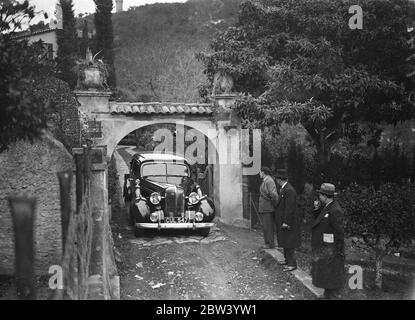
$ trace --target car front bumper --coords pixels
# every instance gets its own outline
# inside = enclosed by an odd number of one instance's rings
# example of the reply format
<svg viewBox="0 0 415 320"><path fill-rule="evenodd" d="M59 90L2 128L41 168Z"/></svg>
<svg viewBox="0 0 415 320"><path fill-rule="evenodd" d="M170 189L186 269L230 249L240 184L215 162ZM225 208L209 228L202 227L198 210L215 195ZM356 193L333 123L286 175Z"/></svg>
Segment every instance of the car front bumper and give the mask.
<svg viewBox="0 0 415 320"><path fill-rule="evenodd" d="M202 223L137 223L134 225L138 228L147 229L192 229L209 228L214 227L215 223L206 223L200 222Z"/></svg>

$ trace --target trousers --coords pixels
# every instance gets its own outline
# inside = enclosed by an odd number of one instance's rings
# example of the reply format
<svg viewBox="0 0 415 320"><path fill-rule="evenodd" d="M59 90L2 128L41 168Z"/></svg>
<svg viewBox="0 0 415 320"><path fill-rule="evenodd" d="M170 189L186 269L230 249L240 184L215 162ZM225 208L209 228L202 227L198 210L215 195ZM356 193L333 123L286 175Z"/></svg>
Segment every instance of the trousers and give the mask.
<svg viewBox="0 0 415 320"><path fill-rule="evenodd" d="M265 244L271 247L275 247L274 236L275 224L274 217L274 213L272 212L261 212L261 215L263 219L264 240Z"/></svg>
<svg viewBox="0 0 415 320"><path fill-rule="evenodd" d="M288 266L297 266L297 264L295 256L295 249L293 248L284 248L284 256Z"/></svg>

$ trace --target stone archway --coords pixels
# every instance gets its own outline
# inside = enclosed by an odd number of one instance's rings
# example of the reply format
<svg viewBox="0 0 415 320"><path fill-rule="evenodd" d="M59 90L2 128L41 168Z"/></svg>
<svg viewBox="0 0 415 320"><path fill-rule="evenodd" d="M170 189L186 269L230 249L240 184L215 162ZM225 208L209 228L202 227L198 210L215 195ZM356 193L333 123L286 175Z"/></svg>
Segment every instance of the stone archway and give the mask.
<svg viewBox="0 0 415 320"><path fill-rule="evenodd" d="M152 126L162 125L166 124L178 126L182 126L189 130L190 129L194 129L203 140L208 140L208 148L211 152L216 164L209 162L209 159L205 162L200 162L200 164L211 164L213 169L213 185L211 186L214 191L210 196L214 201L216 208L218 208L217 217L220 217L220 183L219 185L220 177L219 154L214 144L216 137L214 136L208 137L207 134L206 129L210 129L213 133L216 129L211 127L209 122L199 123L198 129L194 123L184 122L185 121L176 122L172 119L156 119L153 121L130 121L126 123L123 123L124 127L120 130L117 130L117 136L111 138L107 145L108 158L110 159L121 141L125 137L129 134L135 131ZM205 158L209 158L208 152L205 153ZM208 191L202 188L203 192ZM181 154L186 158L185 154Z"/></svg>
<svg viewBox="0 0 415 320"><path fill-rule="evenodd" d="M152 103L137 103L109 102L110 93L95 91L77 91L76 95L80 104L79 109L87 118L92 119L99 129L97 134L93 141L94 147L105 152L106 162L102 158L100 177L96 179L98 192L106 192L106 194L96 195L101 199L108 199L108 191L106 186L101 186L107 182L107 164L120 140L131 132L145 126L157 124L173 123L179 123L202 132L211 141L218 151L218 164L216 164L214 188L218 190L215 199L216 206L219 212L220 221L225 223L242 227L248 227L250 222L243 218L242 179L242 171L240 136L241 122L232 110L236 95L225 95L217 96L215 103L209 104ZM108 213L107 201L103 201L102 214ZM234 160L237 154L239 159Z"/></svg>

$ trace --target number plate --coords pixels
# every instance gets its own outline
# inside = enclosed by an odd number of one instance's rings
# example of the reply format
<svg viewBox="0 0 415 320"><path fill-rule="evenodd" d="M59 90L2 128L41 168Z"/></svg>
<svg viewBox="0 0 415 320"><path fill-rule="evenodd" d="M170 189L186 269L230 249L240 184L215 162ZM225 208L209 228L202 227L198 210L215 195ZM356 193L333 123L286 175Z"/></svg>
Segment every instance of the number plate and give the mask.
<svg viewBox="0 0 415 320"><path fill-rule="evenodd" d="M189 222L189 220L183 217L165 217L165 223L185 223Z"/></svg>

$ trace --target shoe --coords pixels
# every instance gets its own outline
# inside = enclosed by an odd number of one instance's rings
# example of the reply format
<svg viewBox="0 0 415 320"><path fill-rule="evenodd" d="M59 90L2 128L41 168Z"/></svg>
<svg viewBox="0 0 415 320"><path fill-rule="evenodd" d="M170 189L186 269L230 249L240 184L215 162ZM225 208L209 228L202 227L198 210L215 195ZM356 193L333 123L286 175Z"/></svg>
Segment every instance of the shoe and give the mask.
<svg viewBox="0 0 415 320"><path fill-rule="evenodd" d="M264 245L266 246L261 247L261 249L274 249L275 247L276 246Z"/></svg>
<svg viewBox="0 0 415 320"><path fill-rule="evenodd" d="M286 272L290 271L289 272L293 271L297 269L297 266L285 266L283 269L283 271L288 271Z"/></svg>
<svg viewBox="0 0 415 320"><path fill-rule="evenodd" d="M287 262L288 261L284 261L282 262L278 262L279 265L286 266L288 265Z"/></svg>

